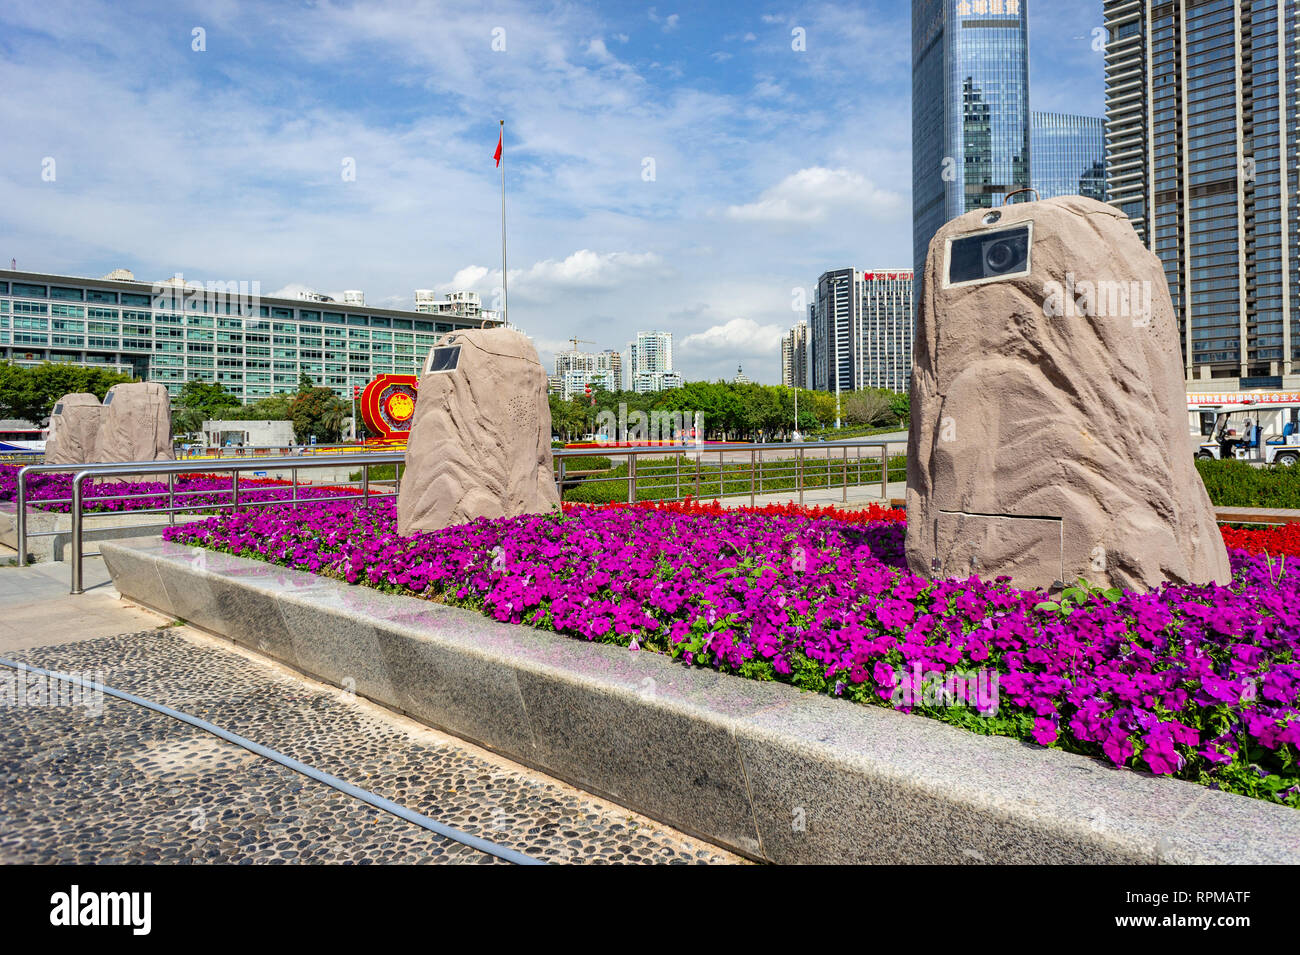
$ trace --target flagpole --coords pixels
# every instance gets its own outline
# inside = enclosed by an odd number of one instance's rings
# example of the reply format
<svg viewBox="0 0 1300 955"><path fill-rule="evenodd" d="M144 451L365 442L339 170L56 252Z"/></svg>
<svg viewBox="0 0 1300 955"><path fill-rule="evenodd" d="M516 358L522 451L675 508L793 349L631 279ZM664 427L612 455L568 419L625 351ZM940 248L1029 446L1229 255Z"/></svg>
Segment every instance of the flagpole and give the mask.
<svg viewBox="0 0 1300 955"><path fill-rule="evenodd" d="M506 235L506 197L504 171L504 122L502 118L500 126L501 160L500 168L501 173L502 207L502 257L503 325L508 323L508 281Z"/></svg>

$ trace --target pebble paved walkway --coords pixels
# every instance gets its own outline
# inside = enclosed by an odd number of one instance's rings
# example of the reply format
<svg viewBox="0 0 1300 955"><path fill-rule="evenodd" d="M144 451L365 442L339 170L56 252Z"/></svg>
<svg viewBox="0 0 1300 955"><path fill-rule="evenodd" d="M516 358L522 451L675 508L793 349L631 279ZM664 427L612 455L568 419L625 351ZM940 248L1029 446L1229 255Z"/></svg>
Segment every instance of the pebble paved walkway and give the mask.
<svg viewBox="0 0 1300 955"><path fill-rule="evenodd" d="M75 706L0 706L0 863L492 863L498 860L391 816L209 734L127 702L104 698L99 716ZM195 715L457 828L548 861L628 863L736 863L742 859L330 687L315 683L181 626L8 652L7 656L45 669L80 673L100 670L105 684ZM15 671L0 668L0 680Z"/></svg>

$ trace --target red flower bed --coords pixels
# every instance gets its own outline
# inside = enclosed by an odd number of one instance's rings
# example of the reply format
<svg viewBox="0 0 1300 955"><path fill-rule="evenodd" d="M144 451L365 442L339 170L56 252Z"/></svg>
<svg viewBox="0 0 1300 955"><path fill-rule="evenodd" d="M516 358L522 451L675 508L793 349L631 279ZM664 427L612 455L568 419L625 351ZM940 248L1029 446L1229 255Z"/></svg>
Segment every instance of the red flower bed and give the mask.
<svg viewBox="0 0 1300 955"><path fill-rule="evenodd" d="M774 517L820 519L825 518L847 523L867 524L881 522L905 523L906 513L904 509L871 504L861 509L845 509L834 506L805 506L794 503L770 504L753 508L734 508L724 507L716 501L701 502L688 497L678 502L665 502L643 501L634 504L618 503L595 505L569 503L563 504L566 512L576 508L594 507L601 508L627 508L662 511L673 514L694 515L727 515L739 510Z"/></svg>
<svg viewBox="0 0 1300 955"><path fill-rule="evenodd" d="M1252 553L1266 553L1274 557L1291 556L1300 556L1300 524L1294 523L1263 529L1238 529L1224 526L1220 530L1227 546L1243 549Z"/></svg>

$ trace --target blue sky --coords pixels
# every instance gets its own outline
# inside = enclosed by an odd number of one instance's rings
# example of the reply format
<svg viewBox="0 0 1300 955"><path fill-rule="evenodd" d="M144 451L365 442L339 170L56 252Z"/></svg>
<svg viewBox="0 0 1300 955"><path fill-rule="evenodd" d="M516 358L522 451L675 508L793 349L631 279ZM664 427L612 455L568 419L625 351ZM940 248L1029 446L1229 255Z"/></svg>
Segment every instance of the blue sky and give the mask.
<svg viewBox="0 0 1300 955"><path fill-rule="evenodd" d="M898 2L780 4L480 3L84 2L13 0L0 8L0 120L9 132L0 159L0 257L36 271L98 275L120 265L148 282L182 271L186 278L259 281L265 294L300 285L329 293L360 287L372 303L409 308L414 288L476 287L489 305L500 280L500 182L491 157L501 117L507 122L510 319L533 337L545 362L572 334L620 350L638 329L673 331L679 369L689 378L731 377L739 363L755 381L779 379L779 337L796 318L794 296L829 268L910 267L910 3ZM1029 11L1032 108L1102 114L1102 56L1091 48L1092 30L1101 25L1101 1L1025 0ZM54 159L54 181L41 177L46 158ZM792 49L798 28L806 49Z"/></svg>

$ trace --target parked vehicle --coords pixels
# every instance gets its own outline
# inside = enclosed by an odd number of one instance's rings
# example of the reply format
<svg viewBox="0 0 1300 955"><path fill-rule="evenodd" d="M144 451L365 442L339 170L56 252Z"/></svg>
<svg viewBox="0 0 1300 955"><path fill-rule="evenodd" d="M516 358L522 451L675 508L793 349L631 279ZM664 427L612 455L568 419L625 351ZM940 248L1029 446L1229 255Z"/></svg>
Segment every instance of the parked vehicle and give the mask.
<svg viewBox="0 0 1300 955"><path fill-rule="evenodd" d="M1257 463L1293 466L1300 462L1300 427L1296 420L1300 410L1300 403L1263 405L1252 403L1196 406L1188 410L1197 413L1213 413L1214 422L1209 441L1203 434L1194 452L1195 457L1203 459L1233 458ZM1268 414L1273 422L1283 418L1280 431L1270 434L1265 433L1261 418Z"/></svg>

